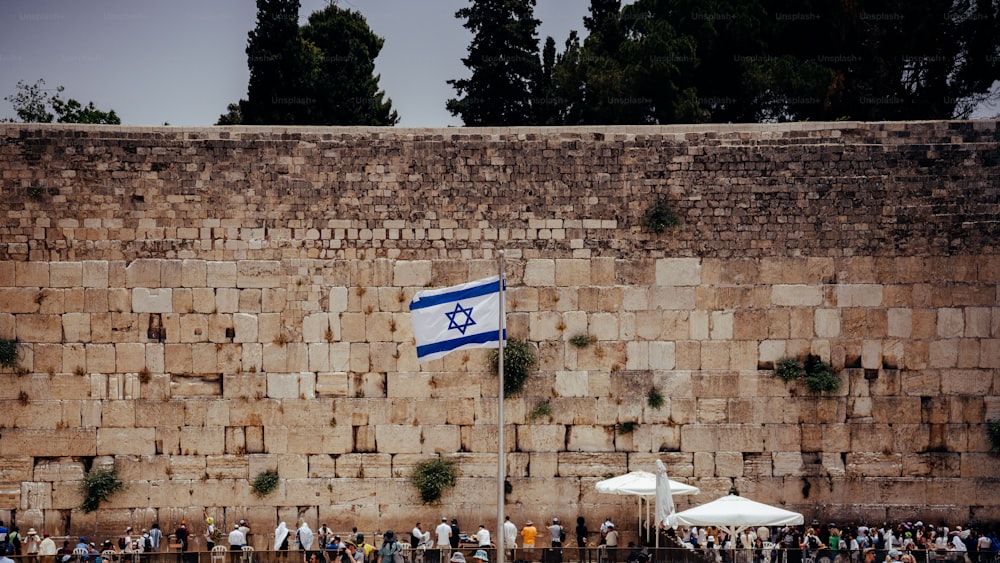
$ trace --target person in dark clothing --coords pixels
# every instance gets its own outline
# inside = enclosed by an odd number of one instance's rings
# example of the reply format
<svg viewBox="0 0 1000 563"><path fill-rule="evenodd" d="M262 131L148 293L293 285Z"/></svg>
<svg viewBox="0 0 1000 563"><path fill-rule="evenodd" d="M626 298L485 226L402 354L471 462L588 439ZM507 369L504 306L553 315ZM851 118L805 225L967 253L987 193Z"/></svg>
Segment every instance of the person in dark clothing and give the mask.
<svg viewBox="0 0 1000 563"><path fill-rule="evenodd" d="M585 550L589 533L584 517L578 516L577 521L576 519L577 524L575 529L577 546L578 546L578 557L579 561L585 561Z"/></svg>
<svg viewBox="0 0 1000 563"><path fill-rule="evenodd" d="M451 521L451 531L450 544L452 549L457 549L459 545L460 539L460 531L457 519L453 518Z"/></svg>

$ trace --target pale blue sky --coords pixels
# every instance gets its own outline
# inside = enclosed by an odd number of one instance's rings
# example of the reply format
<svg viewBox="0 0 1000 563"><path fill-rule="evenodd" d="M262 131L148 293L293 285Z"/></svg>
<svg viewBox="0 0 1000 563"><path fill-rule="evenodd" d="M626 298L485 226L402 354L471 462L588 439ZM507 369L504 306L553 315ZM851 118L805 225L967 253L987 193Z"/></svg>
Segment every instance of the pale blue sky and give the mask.
<svg viewBox="0 0 1000 563"><path fill-rule="evenodd" d="M15 93L18 79L32 83L43 77L48 87L66 86L64 96L95 103L100 109L114 109L127 125L212 125L228 104L246 96L248 73L245 51L248 31L255 26L256 8L255 0L0 0L0 98ZM400 126L413 127L460 125L461 121L444 110L445 101L456 94L445 80L468 76L461 60L472 36L453 15L469 0L339 0L340 6L361 11L376 34L386 41L376 65L381 84L401 117ZM561 47L572 28L584 35L583 22L590 0L537 0L536 17L542 21L538 39L551 35ZM302 0L301 18L327 5L326 0ZM15 117L10 103L0 99L0 118Z"/></svg>

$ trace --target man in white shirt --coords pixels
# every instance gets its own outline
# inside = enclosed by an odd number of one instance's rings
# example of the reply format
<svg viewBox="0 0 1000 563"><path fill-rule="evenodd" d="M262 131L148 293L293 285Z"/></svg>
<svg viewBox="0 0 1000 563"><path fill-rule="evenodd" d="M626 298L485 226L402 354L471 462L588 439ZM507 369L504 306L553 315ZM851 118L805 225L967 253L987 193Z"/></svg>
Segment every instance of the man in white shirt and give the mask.
<svg viewBox="0 0 1000 563"><path fill-rule="evenodd" d="M450 556L451 546L451 541L450 541L452 533L451 526L447 523L447 519L443 517L440 524L435 529L436 541L440 556L440 561L443 562L447 561Z"/></svg>
<svg viewBox="0 0 1000 563"><path fill-rule="evenodd" d="M417 522L415 526L411 532L411 548L416 549L422 540L423 534L420 522Z"/></svg>
<svg viewBox="0 0 1000 563"><path fill-rule="evenodd" d="M509 516L505 516L505 521L503 525L504 543L504 548L508 550L516 550L517 526L511 522ZM511 560L513 560L512 556Z"/></svg>
<svg viewBox="0 0 1000 563"><path fill-rule="evenodd" d="M237 551L241 550L246 542L246 536L244 536L239 524L233 524L233 531L229 533L229 548L233 551Z"/></svg>
<svg viewBox="0 0 1000 563"><path fill-rule="evenodd" d="M479 524L479 529L476 534L477 541L479 548L487 548L491 547L491 540L490 533L483 524Z"/></svg>

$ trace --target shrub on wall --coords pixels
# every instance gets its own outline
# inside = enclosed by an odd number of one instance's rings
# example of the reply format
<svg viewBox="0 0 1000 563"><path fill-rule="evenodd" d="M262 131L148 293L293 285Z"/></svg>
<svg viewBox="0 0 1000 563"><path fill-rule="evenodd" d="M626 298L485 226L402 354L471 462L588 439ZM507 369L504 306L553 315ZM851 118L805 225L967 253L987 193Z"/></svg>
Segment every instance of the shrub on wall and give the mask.
<svg viewBox="0 0 1000 563"><path fill-rule="evenodd" d="M517 395L522 391L530 372L537 364L537 359L531 346L522 340L512 338L507 340L504 349L504 397L508 398ZM488 361L494 375L498 375L499 369L499 350L495 349L489 354Z"/></svg>
<svg viewBox="0 0 1000 563"><path fill-rule="evenodd" d="M665 403L665 399L661 392L655 387L651 387L647 395L647 403L649 407L654 409L658 409L662 408Z"/></svg>
<svg viewBox="0 0 1000 563"><path fill-rule="evenodd" d="M676 226L681 222L666 199L660 199L653 204L646 212L643 217L643 225L652 232L660 233Z"/></svg>
<svg viewBox="0 0 1000 563"><path fill-rule="evenodd" d="M84 512L89 513L97 510L101 502L109 498L116 493L125 490L125 485L119 478L115 467L102 469L94 469L85 474L80 484L80 491L83 497L83 501L80 507Z"/></svg>
<svg viewBox="0 0 1000 563"><path fill-rule="evenodd" d="M1000 452L1000 419L987 422L987 435L994 452Z"/></svg>
<svg viewBox="0 0 1000 563"><path fill-rule="evenodd" d="M445 489L455 486L458 472L457 461L436 458L417 464L414 468L411 481L418 490L423 502L428 504L438 502L441 498Z"/></svg>
<svg viewBox="0 0 1000 563"><path fill-rule="evenodd" d="M0 339L0 366L8 368L17 368L19 364L19 354L16 340Z"/></svg>
<svg viewBox="0 0 1000 563"><path fill-rule="evenodd" d="M810 391L819 393L834 392L839 389L840 379L829 364L822 361L818 356L810 355L804 360L786 357L780 359L776 362L774 375L786 382L790 382L798 380L803 380Z"/></svg>
<svg viewBox="0 0 1000 563"><path fill-rule="evenodd" d="M272 493L279 485L280 478L277 472L273 471L266 471L258 474L251 484L251 492L257 497L262 498Z"/></svg>

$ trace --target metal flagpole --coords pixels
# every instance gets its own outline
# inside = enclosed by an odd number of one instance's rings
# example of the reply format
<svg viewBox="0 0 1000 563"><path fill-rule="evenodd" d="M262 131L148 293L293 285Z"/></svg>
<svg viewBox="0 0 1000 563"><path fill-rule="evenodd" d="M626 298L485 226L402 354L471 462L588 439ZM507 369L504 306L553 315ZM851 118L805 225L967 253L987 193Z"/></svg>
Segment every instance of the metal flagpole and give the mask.
<svg viewBox="0 0 1000 563"><path fill-rule="evenodd" d="M497 413L498 421L498 466L497 489L497 521L496 536L497 554L496 563L504 563L505 557L505 539L504 534L505 470L504 427L504 391L505 307L504 258L504 250L499 250L498 255L500 303L499 310L500 317L498 338L499 342L498 357L498 409Z"/></svg>

